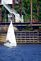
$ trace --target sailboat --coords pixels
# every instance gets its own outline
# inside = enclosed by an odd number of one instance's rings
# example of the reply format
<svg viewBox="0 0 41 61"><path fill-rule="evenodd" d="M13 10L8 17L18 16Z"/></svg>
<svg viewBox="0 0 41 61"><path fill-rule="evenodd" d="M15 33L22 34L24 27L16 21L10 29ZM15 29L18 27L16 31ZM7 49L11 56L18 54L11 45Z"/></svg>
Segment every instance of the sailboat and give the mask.
<svg viewBox="0 0 41 61"><path fill-rule="evenodd" d="M6 39L6 43L3 44L7 47L10 47L17 46L16 40L15 36L14 29L12 22L12 20L8 28Z"/></svg>

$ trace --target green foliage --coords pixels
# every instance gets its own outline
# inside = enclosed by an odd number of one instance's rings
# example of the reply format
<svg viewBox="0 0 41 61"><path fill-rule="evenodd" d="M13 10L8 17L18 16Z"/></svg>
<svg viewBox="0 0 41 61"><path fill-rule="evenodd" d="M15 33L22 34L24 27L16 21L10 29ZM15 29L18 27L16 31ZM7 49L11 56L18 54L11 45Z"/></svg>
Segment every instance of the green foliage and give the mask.
<svg viewBox="0 0 41 61"><path fill-rule="evenodd" d="M31 7L30 9L31 4L30 6L31 2L30 4L31 0L22 0L22 5L21 3L22 7L22 13L24 17L24 21L26 22L31 19ZM32 0L32 5L33 7L32 8L33 18L36 19L38 18L41 22L41 0ZM16 9L19 14L19 10L20 8L18 4L15 4L14 9L15 7L15 11ZM3 8L2 6L2 9L3 17L6 13L5 10L4 6ZM37 3L39 3L39 15L37 15L37 7L38 9ZM4 11L5 13L4 15L4 13ZM38 1L40 2L37 2ZM7 16L5 16L5 17L6 17Z"/></svg>
<svg viewBox="0 0 41 61"><path fill-rule="evenodd" d="M22 0L22 14L24 14L24 18L25 22L29 21L27 20L30 19L30 0Z"/></svg>
<svg viewBox="0 0 41 61"><path fill-rule="evenodd" d="M2 14L3 22L7 22L8 20L8 12L4 7L3 5L2 7Z"/></svg>
<svg viewBox="0 0 41 61"><path fill-rule="evenodd" d="M32 11L33 15L32 18L37 19L37 17L40 21L41 19L41 0L32 0L32 10L34 11ZM30 3L31 1L29 0L22 0L22 9L23 7L22 12L23 12L25 17L24 16L25 20L25 21L29 19L30 19L31 15L30 11L31 13L30 8ZM39 15L37 15L37 10L38 6L37 5L39 2ZM38 2L37 3L37 1L38 1Z"/></svg>

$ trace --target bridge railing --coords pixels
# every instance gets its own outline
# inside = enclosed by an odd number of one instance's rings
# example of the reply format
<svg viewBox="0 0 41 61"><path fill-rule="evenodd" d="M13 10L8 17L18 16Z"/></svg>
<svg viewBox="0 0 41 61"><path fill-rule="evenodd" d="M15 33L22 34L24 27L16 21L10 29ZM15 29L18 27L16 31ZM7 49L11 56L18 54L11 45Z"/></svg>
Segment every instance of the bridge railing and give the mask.
<svg viewBox="0 0 41 61"><path fill-rule="evenodd" d="M15 32L16 38L16 40L20 41L21 43L21 41L24 42L41 42L41 32L35 31L21 31L23 32L19 31L21 32Z"/></svg>
<svg viewBox="0 0 41 61"><path fill-rule="evenodd" d="M29 21L28 23L13 23L14 26L28 26L26 25L31 26L41 26L41 22L36 23L32 23L32 25ZM3 23L5 22L0 22L0 25L9 25L10 23L9 22Z"/></svg>
<svg viewBox="0 0 41 61"><path fill-rule="evenodd" d="M40 32L38 31L15 31L15 35L17 43L41 43L41 30ZM6 38L6 34L8 34L3 32L2 34L0 31L0 39L3 43ZM3 39L4 39L4 40L3 41Z"/></svg>
<svg viewBox="0 0 41 61"><path fill-rule="evenodd" d="M29 21L28 23L13 23L14 26L19 30L20 30L31 27L34 29L35 27L35 29L40 27L38 26L41 26L41 22L39 23L32 23L32 25ZM10 23L5 22L7 23L2 23L1 21L0 26L0 28L6 27L5 28L9 26ZM40 28L40 30L41 30L41 29Z"/></svg>

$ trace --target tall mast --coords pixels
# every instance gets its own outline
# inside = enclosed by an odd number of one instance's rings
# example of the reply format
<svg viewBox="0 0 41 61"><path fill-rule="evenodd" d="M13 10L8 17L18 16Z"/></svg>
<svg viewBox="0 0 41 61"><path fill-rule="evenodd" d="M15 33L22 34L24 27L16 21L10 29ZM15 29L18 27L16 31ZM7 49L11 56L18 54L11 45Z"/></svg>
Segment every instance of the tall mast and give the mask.
<svg viewBox="0 0 41 61"><path fill-rule="evenodd" d="M12 0L12 9L14 9L15 4L15 0Z"/></svg>
<svg viewBox="0 0 41 61"><path fill-rule="evenodd" d="M15 4L15 0L12 0L12 9L14 9ZM15 22L15 17L13 13L12 16L12 21Z"/></svg>

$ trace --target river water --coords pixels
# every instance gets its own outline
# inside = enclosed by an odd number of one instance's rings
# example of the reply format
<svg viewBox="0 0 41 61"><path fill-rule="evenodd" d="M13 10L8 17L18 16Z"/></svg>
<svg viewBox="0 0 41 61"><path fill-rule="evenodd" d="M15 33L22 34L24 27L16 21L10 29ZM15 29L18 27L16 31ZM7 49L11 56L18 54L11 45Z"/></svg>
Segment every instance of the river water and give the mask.
<svg viewBox="0 0 41 61"><path fill-rule="evenodd" d="M6 47L2 45L0 45L0 61L41 61L41 44L24 44L20 45L17 45L17 47L9 48Z"/></svg>

